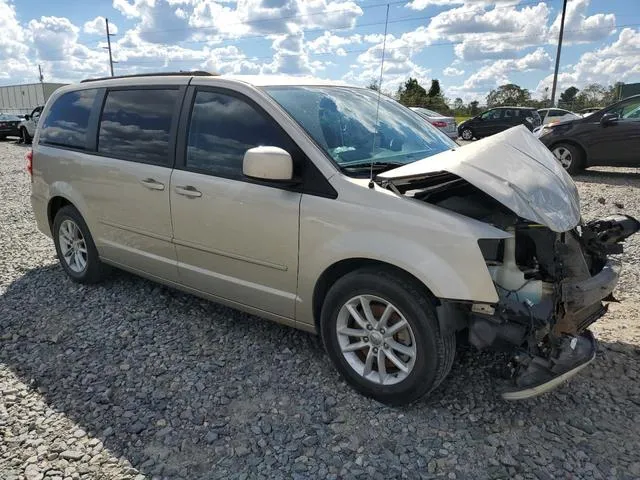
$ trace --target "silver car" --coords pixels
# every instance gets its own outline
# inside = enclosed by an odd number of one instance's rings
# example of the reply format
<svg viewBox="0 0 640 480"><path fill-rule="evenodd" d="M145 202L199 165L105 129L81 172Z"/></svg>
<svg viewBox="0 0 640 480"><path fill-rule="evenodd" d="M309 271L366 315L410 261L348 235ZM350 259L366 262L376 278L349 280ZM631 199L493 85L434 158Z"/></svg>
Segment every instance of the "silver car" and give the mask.
<svg viewBox="0 0 640 480"><path fill-rule="evenodd" d="M454 140L458 138L457 126L454 117L444 116L434 111L421 107L409 107L414 111L424 118L441 131Z"/></svg>
<svg viewBox="0 0 640 480"><path fill-rule="evenodd" d="M639 229L637 220L620 215L588 223L581 222L576 185L547 149L523 125L461 148L397 102L370 90L316 80L282 77L231 77L184 73L95 80L60 88L48 100L26 161L32 184L31 202L39 230L53 238L60 264L70 279L87 285L101 281L113 266L268 319L321 335L330 359L349 384L364 394L390 404L408 403L438 387L449 373L455 357L457 335L464 335L476 348L506 347L513 351L513 377L499 390L506 399L527 398L549 390L587 365L595 356L596 344L586 328L606 312L601 300L609 296L618 280L620 265L606 256L621 251L620 242Z"/></svg>

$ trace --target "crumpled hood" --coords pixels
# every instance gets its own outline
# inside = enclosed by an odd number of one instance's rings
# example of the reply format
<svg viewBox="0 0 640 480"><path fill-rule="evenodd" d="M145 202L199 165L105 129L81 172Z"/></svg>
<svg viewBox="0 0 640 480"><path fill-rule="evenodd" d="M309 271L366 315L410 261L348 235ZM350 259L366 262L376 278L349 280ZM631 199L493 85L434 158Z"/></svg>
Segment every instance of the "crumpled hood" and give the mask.
<svg viewBox="0 0 640 480"><path fill-rule="evenodd" d="M575 183L549 150L523 124L497 134L461 147L432 156L380 174L375 179L380 180L390 180L397 185L444 171L459 176L486 193L524 219L544 225L556 232L565 232L575 227L580 221L579 197Z"/></svg>

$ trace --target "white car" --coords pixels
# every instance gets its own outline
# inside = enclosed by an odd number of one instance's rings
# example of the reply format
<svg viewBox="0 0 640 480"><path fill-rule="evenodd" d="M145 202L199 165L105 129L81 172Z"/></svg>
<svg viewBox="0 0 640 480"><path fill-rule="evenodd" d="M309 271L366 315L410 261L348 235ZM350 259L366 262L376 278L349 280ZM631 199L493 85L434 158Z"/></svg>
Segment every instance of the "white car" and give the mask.
<svg viewBox="0 0 640 480"><path fill-rule="evenodd" d="M580 115L570 111L558 108L545 108L537 110L542 120L542 125L550 124L551 123L560 122L582 118Z"/></svg>
<svg viewBox="0 0 640 480"><path fill-rule="evenodd" d="M20 123L19 128L21 140L24 143L30 143L34 136L44 106L39 106L34 108L32 112L24 116L24 120Z"/></svg>

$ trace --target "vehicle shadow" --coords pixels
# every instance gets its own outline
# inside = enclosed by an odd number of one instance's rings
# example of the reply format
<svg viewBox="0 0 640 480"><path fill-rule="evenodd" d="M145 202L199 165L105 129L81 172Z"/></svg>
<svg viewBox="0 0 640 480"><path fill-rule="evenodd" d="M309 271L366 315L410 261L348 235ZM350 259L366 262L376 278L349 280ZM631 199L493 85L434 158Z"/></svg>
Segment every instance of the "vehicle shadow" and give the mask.
<svg viewBox="0 0 640 480"><path fill-rule="evenodd" d="M437 457L442 449L455 451L454 464L466 465L472 478L485 478L492 467L499 477L513 476L508 462L488 463L493 456L509 455L513 462L531 462L527 442L559 445L569 441L601 469L620 462L606 452L617 450L630 461L638 454L618 432L635 430L640 439L640 422L633 424L628 419L640 418L640 393L638 381L638 345L602 342L598 356L599 368L589 369L567 385L543 397L519 403L504 403L498 396L494 373L507 359L502 353L476 353L471 348L459 348L457 363L441 387L429 397L404 408L391 408L356 394L338 377L315 336L284 327L118 272L100 286L83 287L70 282L56 264L27 271L0 296L0 361L38 392L49 407L65 415L93 437L99 438L113 455L126 459L145 476L162 475L171 478L226 478L239 473L289 471L296 457L314 458L335 457L354 462L357 454L372 457L395 449L396 433L407 428L412 449L421 448L426 463ZM491 434L496 440L486 444ZM556 461L549 452L550 464Z"/></svg>
<svg viewBox="0 0 640 480"><path fill-rule="evenodd" d="M614 170L606 169L608 170L590 168L574 176L575 180L586 183L613 185L619 185L640 186L640 169L630 168L622 168Z"/></svg>

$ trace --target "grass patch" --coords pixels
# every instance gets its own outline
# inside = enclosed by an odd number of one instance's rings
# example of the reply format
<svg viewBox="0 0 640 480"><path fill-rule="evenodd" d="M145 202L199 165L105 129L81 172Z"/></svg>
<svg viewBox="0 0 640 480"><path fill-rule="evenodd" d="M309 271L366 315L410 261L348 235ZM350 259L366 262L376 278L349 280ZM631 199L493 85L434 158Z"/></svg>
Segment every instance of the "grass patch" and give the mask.
<svg viewBox="0 0 640 480"><path fill-rule="evenodd" d="M471 118L473 117L469 116L455 116L455 118L456 124L460 124L462 122Z"/></svg>

